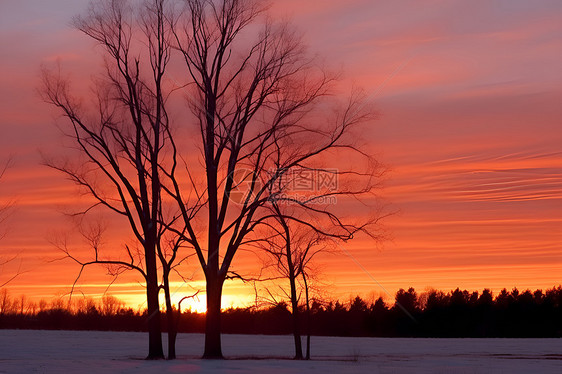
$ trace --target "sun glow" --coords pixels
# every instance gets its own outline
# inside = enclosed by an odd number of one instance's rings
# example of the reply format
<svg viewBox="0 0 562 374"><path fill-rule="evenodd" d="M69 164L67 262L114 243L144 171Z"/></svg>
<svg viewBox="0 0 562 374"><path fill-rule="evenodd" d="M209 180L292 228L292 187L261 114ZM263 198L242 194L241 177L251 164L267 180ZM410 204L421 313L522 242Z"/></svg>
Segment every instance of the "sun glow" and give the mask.
<svg viewBox="0 0 562 374"><path fill-rule="evenodd" d="M189 311L197 313L206 313L206 296L203 286L202 291L174 292L172 290L171 300L173 307L177 310L180 302L181 312ZM255 300L255 296L251 293L247 292L229 293L229 286L225 284L225 292L222 298L222 309L237 308L244 308L254 304ZM140 310L146 309L146 295L143 291L137 292L131 289L129 292L123 292L118 294L107 292L125 303L127 307ZM162 311L166 311L166 306L164 293L160 291L160 307ZM99 298L97 294L94 298Z"/></svg>
<svg viewBox="0 0 562 374"><path fill-rule="evenodd" d="M206 297L200 293L194 296L184 299L181 303L181 311L184 312L189 311L199 313L206 313ZM143 293L131 293L127 294L122 294L117 297L124 302L126 306L135 309L142 310L146 309L146 295ZM185 296L172 296L172 305L177 311L179 301ZM163 312L167 309L163 292L160 295L160 308Z"/></svg>

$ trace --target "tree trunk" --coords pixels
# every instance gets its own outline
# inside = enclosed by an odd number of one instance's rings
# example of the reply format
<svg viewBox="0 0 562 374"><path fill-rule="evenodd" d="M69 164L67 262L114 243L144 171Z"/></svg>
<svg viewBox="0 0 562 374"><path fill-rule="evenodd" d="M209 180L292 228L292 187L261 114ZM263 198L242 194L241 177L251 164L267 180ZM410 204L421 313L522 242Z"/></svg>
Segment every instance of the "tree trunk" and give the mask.
<svg viewBox="0 0 562 374"><path fill-rule="evenodd" d="M160 314L158 302L158 285L154 282L147 282L147 302L149 345L149 352L146 358L150 360L155 359L163 359L164 357L162 343Z"/></svg>
<svg viewBox="0 0 562 374"><path fill-rule="evenodd" d="M296 273L293 262L291 244L291 234L288 226L285 220L281 218L280 222L283 227L285 234L285 255L287 259L287 267L290 286L290 293L292 312L294 341L295 347L295 355L294 359L299 360L303 359L300 327L300 323L297 293L296 282ZM279 216L282 217L279 207L275 206L276 211Z"/></svg>
<svg viewBox="0 0 562 374"><path fill-rule="evenodd" d="M156 257L154 246L147 245L145 252L146 269L147 303L148 324L149 340L149 352L146 358L150 360L163 359L164 357L162 345L161 324L158 294L159 294L159 290L157 278Z"/></svg>
<svg viewBox="0 0 562 374"><path fill-rule="evenodd" d="M306 302L306 308L307 326L307 330L306 351L306 355L305 359L310 361L310 351L311 329L311 315L310 311L309 294L308 285L306 277L304 270L302 273L302 277L304 281L305 294Z"/></svg>
<svg viewBox="0 0 562 374"><path fill-rule="evenodd" d="M203 358L208 359L222 359L221 334L221 306L222 286L224 278L221 279L219 271L220 231L219 214L217 165L215 162L215 124L216 100L209 86L205 94L207 114L205 128L205 158L207 182L208 206L209 212L207 265L205 270L207 305L205 328L205 346Z"/></svg>
<svg viewBox="0 0 562 374"><path fill-rule="evenodd" d="M207 305L205 329L205 348L203 358L208 359L223 359L221 343L221 309L222 283L223 283L217 275L207 275L206 287L207 297Z"/></svg>
<svg viewBox="0 0 562 374"><path fill-rule="evenodd" d="M300 326L300 319L296 289L296 284L294 276L290 276L291 297L292 311L293 327L293 331L295 347L295 359L299 360L303 359Z"/></svg>
<svg viewBox="0 0 562 374"><path fill-rule="evenodd" d="M168 360L176 359L176 349L175 349L177 333L177 325L172 305L171 300L169 285L169 273L165 274L164 281L164 287L166 306L166 314L168 335ZM179 315L178 317L178 323L179 321Z"/></svg>
<svg viewBox="0 0 562 374"><path fill-rule="evenodd" d="M168 329L168 360L176 359L176 348L177 326L175 325L174 310L168 310L167 313L168 325L167 323Z"/></svg>

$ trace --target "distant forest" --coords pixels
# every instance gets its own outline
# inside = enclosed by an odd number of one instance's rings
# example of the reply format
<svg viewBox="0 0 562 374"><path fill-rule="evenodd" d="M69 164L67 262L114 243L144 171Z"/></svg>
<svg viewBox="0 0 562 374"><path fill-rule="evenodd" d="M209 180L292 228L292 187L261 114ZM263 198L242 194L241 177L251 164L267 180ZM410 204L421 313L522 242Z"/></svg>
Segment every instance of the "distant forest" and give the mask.
<svg viewBox="0 0 562 374"><path fill-rule="evenodd" d="M396 293L394 305L389 305L381 297L372 303L357 297L346 303L313 301L309 318L303 308L302 331L306 334L309 330L312 335L345 336L409 337L562 337L562 285L545 291L538 290L521 292L515 289L510 292L505 289L495 296L487 288L481 293L457 289L451 292L431 291L419 294L412 288L407 290L401 289ZM0 329L54 329L79 330L147 331L146 312L125 307L123 302L112 296L106 296L97 302L92 299L80 299L69 307L61 300L51 303L27 303L25 297L13 298L4 289L0 293ZM223 333L252 334L292 334L291 312L287 304L281 303L267 308L233 308L225 310L222 316ZM192 333L204 333L205 314L186 311L179 313L175 312L179 332ZM166 331L166 316L162 314L162 330Z"/></svg>

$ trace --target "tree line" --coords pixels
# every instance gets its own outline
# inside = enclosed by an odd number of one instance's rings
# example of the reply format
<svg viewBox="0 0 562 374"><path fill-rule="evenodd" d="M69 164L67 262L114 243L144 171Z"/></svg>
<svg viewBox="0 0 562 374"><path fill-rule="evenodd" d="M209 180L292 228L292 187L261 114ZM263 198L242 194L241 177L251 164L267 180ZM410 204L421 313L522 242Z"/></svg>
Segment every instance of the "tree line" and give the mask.
<svg viewBox="0 0 562 374"><path fill-rule="evenodd" d="M562 337L562 285L551 289L519 292L516 288L511 291L504 289L494 296L490 290L484 289L481 293L457 289L446 293L434 290L418 294L413 288L398 290L393 303L387 303L381 298L370 302L358 296L346 302L313 300L310 309L312 318L300 320L300 331L316 336L424 337L446 338L465 337L478 338L501 337L521 338ZM83 299L70 306L59 299L49 304L45 302L36 304L26 302L25 297L13 298L4 290L0 294L0 328L135 331L148 331L146 310L133 310L113 296L106 296L97 302L92 299ZM223 310L223 332L241 334L292 334L294 327L289 304L281 302L276 305L265 307L232 308ZM176 314L177 331L187 333L205 333L205 314L187 310ZM163 315L160 324L163 331L167 331L167 315Z"/></svg>

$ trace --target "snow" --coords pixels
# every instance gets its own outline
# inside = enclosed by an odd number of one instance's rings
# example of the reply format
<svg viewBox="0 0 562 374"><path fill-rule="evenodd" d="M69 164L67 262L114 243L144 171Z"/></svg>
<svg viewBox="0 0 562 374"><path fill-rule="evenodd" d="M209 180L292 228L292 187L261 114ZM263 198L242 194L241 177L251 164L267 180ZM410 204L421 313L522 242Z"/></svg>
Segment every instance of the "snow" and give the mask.
<svg viewBox="0 0 562 374"><path fill-rule="evenodd" d="M199 334L179 334L177 346L179 359L172 361L143 361L147 348L147 337L146 333L121 332L64 331L0 330L0 373L160 373L341 373L492 373L560 373L562 365L562 339L423 339L312 337L312 361L295 361L288 359L293 355L292 336L280 336L223 335L223 352L230 360L201 360L203 336Z"/></svg>

